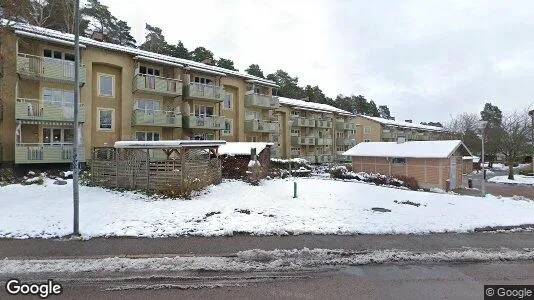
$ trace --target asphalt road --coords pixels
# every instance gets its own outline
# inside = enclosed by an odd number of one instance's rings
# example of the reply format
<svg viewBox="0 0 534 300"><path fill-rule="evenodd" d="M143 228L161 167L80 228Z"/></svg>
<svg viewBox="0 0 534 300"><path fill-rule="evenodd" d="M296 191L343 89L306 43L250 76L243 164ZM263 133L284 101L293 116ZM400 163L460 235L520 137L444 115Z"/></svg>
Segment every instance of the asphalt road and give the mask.
<svg viewBox="0 0 534 300"><path fill-rule="evenodd" d="M0 258L37 258L70 257L132 256L177 255L225 255L251 249L261 249L265 250L315 248L356 250L381 249L394 249L414 251L432 251L465 247L489 249L497 249L503 247L513 249L534 248L534 231L524 231L522 232L489 232L467 233L450 233L419 235L308 235L286 236L245 236L221 237L180 237L155 239L145 238L96 238L85 241L79 240L57 239L0 239Z"/></svg>
<svg viewBox="0 0 534 300"><path fill-rule="evenodd" d="M268 274L260 273L241 275L204 273L178 278L166 278L126 279L111 281L104 281L81 279L65 284L63 294L48 299L225 299L483 299L484 284L532 284L534 280L534 262L495 262L493 263L434 264L402 264L351 266L309 272ZM0 299L8 298L3 289L0 293Z"/></svg>

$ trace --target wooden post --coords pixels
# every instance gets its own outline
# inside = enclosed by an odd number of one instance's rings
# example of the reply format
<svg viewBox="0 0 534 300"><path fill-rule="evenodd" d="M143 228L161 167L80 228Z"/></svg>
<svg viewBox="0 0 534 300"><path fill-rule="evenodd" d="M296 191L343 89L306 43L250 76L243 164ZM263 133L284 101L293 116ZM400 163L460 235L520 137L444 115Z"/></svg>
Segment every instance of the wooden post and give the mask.
<svg viewBox="0 0 534 300"><path fill-rule="evenodd" d="M146 169L147 175L146 173L147 179L147 186L146 188L147 190L150 189L150 165L149 167L150 161L150 152L149 154L150 149L146 149Z"/></svg>

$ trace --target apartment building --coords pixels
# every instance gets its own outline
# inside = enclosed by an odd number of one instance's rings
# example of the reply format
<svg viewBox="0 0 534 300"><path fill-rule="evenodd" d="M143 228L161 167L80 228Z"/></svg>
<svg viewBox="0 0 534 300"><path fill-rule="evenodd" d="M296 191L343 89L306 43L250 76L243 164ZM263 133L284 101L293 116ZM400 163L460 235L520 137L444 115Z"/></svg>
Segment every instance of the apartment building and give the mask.
<svg viewBox="0 0 534 300"><path fill-rule="evenodd" d="M81 162L89 160L92 148L110 146L119 140L223 139L229 141L272 141L277 139L280 131L274 111L280 105L272 90L278 86L274 82L254 76L201 63L176 58L80 37L81 50L80 139L80 158ZM74 85L74 64L73 35L33 26L18 24L12 29L4 32L2 37L2 66L0 130L0 162L20 164L49 163L68 163L72 160Z"/></svg>
<svg viewBox="0 0 534 300"><path fill-rule="evenodd" d="M283 157L298 157L303 158L313 163L328 163L341 160L347 160L346 156L340 155L345 151L356 144L356 123L353 115L346 111L324 104L309 102L301 100L279 97L281 108L276 111L281 125L281 141L278 145Z"/></svg>
<svg viewBox="0 0 534 300"><path fill-rule="evenodd" d="M356 137L358 141L367 142L383 142L396 141L400 138L402 138L406 141L422 141L447 139L445 128L424 125L412 123L412 120L400 121L362 115L356 115L355 118L357 123L361 125L356 129Z"/></svg>

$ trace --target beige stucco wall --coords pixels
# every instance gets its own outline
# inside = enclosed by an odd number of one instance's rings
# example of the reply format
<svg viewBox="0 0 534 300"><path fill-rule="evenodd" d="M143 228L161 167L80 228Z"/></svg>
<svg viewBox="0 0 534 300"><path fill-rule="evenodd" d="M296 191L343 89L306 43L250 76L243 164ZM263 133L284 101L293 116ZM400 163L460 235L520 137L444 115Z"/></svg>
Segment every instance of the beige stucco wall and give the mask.
<svg viewBox="0 0 534 300"><path fill-rule="evenodd" d="M381 142L381 134L382 126L378 122L367 119L360 116L357 116L354 118L356 123L361 125L356 127L356 135L358 143L367 140L371 142ZM364 134L364 128L370 128L371 132L368 134Z"/></svg>

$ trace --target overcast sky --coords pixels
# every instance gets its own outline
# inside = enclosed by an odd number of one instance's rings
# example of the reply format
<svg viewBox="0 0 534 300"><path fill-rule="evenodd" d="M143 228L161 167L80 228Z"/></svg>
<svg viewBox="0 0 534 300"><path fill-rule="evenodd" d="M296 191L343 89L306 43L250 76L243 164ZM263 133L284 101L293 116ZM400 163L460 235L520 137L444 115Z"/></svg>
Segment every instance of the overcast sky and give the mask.
<svg viewBox="0 0 534 300"><path fill-rule="evenodd" d="M153 0L101 0L115 16L128 22L138 43L144 42L145 23L161 27L168 43L181 40L189 50L201 45L214 52L215 57L232 58L240 72L252 63L258 63L266 74L282 69L299 78L300 85L319 85L327 95L334 98L338 94L361 94L379 104L387 104L396 120L413 119L417 121L448 121L451 116L465 111L478 113L489 100L506 111L534 106L534 1L406 1L363 1L231 0L175 1Z"/></svg>

